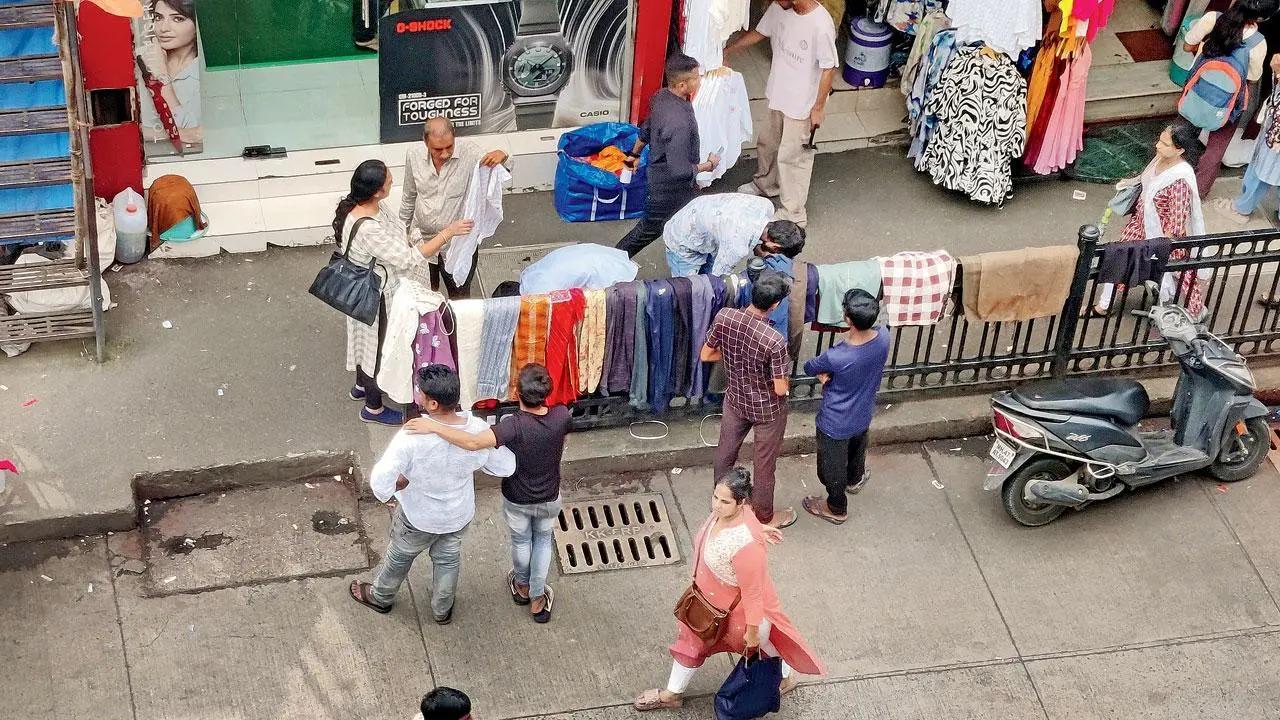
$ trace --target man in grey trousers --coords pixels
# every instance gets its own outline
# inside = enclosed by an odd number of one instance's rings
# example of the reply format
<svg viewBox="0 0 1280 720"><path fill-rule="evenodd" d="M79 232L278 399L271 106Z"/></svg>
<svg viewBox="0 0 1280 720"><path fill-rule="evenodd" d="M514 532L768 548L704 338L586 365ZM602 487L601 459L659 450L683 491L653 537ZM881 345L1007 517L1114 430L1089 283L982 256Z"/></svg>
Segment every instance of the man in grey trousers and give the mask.
<svg viewBox="0 0 1280 720"><path fill-rule="evenodd" d="M371 472L370 483L374 495L384 503L395 497L399 504L392 523L390 543L371 583L352 582L349 589L354 600L383 614L390 611L396 595L416 557L428 551L433 567L431 606L434 622L447 625L453 617L456 587L460 572L462 537L475 514L474 474L478 469L496 477L508 477L516 470L515 456L506 448L463 450L452 446L437 436L399 431ZM434 364L419 369L416 378L424 413L420 422L477 433L489 428L485 420L458 411L460 384L457 372L445 366Z"/></svg>

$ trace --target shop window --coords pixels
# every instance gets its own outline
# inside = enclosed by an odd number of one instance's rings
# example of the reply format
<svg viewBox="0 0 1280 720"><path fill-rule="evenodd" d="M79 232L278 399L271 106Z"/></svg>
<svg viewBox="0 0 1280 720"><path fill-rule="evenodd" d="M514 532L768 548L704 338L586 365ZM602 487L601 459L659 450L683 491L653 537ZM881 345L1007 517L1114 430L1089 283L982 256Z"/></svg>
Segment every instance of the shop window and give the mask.
<svg viewBox="0 0 1280 720"><path fill-rule="evenodd" d="M135 104L132 88L116 88L114 89L101 89L89 91L89 100L92 123L95 127L117 125L135 120L133 109Z"/></svg>

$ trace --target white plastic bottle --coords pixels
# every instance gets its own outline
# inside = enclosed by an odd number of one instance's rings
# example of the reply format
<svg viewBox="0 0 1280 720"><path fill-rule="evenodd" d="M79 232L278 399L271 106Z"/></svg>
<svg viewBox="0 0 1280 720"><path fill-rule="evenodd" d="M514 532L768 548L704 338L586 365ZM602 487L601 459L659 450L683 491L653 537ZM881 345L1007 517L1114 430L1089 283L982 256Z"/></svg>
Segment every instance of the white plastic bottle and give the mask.
<svg viewBox="0 0 1280 720"><path fill-rule="evenodd" d="M125 188L112 200L113 212L116 229L116 260L121 263L130 264L140 261L145 255L147 247L147 221L144 198L131 188Z"/></svg>

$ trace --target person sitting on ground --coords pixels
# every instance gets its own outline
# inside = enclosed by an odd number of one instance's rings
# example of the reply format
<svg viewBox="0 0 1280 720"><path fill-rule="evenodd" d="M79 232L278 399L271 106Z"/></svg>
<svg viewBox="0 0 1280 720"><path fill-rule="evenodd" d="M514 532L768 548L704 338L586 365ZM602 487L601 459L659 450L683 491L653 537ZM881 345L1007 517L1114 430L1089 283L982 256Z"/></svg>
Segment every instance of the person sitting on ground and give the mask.
<svg viewBox="0 0 1280 720"><path fill-rule="evenodd" d="M468 696L463 692L450 687L441 686L432 690L424 696L420 706L420 711L414 720L469 720L471 716L471 702Z"/></svg>
<svg viewBox="0 0 1280 720"><path fill-rule="evenodd" d="M797 257L804 247L805 233L799 226L788 220L771 221L775 211L771 200L762 197L739 193L722 193L697 197L676 213L666 224L663 231L668 267L673 277L689 277L699 274L725 275L731 273L736 265L750 254L762 257L778 254L791 258Z"/></svg>
<svg viewBox="0 0 1280 720"><path fill-rule="evenodd" d="M826 496L807 497L802 504L805 510L814 516L836 525L843 524L848 518L846 491L853 495L859 492L866 482L865 459L869 427L890 345L889 332L884 326L876 327L880 309L877 299L865 290L856 288L846 291L843 300L844 316L851 329L840 342L804 364L805 373L816 376L823 385L821 405L816 420L818 477L826 490Z"/></svg>
<svg viewBox="0 0 1280 720"><path fill-rule="evenodd" d="M434 621L442 625L450 622L454 611L456 588L460 572L462 535L475 515L474 474L478 469L497 477L507 477L516 470L516 459L508 449L477 449L460 453L438 437L402 430L395 436L371 472L370 487L379 502L399 501L392 524L390 543L371 583L352 581L349 590L354 600L381 613L389 612L400 587L418 555L427 550L433 565L432 612ZM417 385L423 396L423 416L413 421L417 424L476 433L488 427L484 420L458 410L460 383L457 372L443 365L429 364L418 370Z"/></svg>
<svg viewBox="0 0 1280 720"><path fill-rule="evenodd" d="M561 482L560 465L572 418L569 409L563 405L547 407L545 403L552 390L552 381L546 367L529 363L519 370L517 385L520 408L518 413L508 416L491 428L481 429L445 427L437 423L411 421L407 428L410 433L436 434L449 443L468 450L499 447L508 448L515 454L516 471L502 482L504 512L510 533L513 567L507 578L512 601L519 605L529 605L532 618L537 623L549 623L554 600L553 588L546 583L554 551L553 526L561 508L560 488Z"/></svg>

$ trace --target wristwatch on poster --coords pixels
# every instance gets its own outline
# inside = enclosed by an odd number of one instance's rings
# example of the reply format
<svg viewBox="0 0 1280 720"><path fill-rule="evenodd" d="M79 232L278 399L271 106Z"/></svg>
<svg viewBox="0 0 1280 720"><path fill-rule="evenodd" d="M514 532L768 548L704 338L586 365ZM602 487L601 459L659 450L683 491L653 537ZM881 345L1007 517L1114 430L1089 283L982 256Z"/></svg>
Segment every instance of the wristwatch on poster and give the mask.
<svg viewBox="0 0 1280 720"><path fill-rule="evenodd" d="M560 29L556 0L519 0L520 14L515 40L505 53L502 63L502 76L504 85L511 94L514 105L517 130L546 128L552 125L558 95L568 81L573 65L573 54Z"/></svg>

